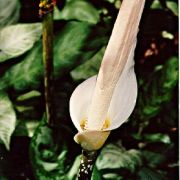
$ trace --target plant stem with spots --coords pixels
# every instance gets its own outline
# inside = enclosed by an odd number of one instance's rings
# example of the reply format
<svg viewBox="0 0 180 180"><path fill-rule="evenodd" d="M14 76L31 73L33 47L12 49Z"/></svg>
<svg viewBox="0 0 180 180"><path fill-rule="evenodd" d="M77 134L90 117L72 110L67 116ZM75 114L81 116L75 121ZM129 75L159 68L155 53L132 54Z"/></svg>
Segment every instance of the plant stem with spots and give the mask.
<svg viewBox="0 0 180 180"><path fill-rule="evenodd" d="M97 151L94 151L82 150L82 157L80 165L79 170L77 177L77 180L91 180L92 173L95 162L97 158Z"/></svg>

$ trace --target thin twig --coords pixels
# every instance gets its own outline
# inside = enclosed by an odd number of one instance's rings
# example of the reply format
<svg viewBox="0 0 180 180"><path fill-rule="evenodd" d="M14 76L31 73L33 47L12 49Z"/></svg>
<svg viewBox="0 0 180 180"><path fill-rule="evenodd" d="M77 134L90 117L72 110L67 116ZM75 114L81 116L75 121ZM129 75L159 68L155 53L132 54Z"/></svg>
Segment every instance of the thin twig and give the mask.
<svg viewBox="0 0 180 180"><path fill-rule="evenodd" d="M92 173L93 169L93 167L97 158L97 151L94 151L82 150L82 157L79 169L79 171L77 176L77 180L91 180Z"/></svg>

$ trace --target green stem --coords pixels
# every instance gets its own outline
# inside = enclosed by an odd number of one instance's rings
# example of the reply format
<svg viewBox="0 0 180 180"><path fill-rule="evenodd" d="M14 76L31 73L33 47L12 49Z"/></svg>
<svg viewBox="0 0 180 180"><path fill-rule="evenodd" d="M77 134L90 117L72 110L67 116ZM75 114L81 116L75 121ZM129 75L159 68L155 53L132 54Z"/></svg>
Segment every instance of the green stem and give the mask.
<svg viewBox="0 0 180 180"><path fill-rule="evenodd" d="M79 170L77 177L77 180L91 180L92 173L95 162L97 158L97 151L92 151L82 150L82 157L80 165Z"/></svg>
<svg viewBox="0 0 180 180"><path fill-rule="evenodd" d="M54 124L54 114L55 116L53 109L53 15L51 11L43 16L43 55L44 73L44 81L45 95L46 111L47 121L50 126L53 126Z"/></svg>

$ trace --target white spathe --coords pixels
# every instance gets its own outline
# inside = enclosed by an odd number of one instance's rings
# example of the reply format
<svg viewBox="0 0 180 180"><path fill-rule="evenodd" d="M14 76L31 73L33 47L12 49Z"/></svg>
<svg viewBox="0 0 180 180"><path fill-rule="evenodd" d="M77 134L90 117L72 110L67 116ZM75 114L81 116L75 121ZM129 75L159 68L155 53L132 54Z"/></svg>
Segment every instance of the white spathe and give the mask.
<svg viewBox="0 0 180 180"><path fill-rule="evenodd" d="M118 127L128 119L134 108L137 96L137 86L136 77L134 71L134 51L136 44L136 38L139 24L142 13L144 8L145 0L123 0L121 7L119 12L109 41L104 55L102 61L99 71L98 76L90 78L78 86L73 93L70 100L70 114L73 122L79 132L92 131L90 132L101 131L109 131Z"/></svg>
<svg viewBox="0 0 180 180"><path fill-rule="evenodd" d="M126 64L124 69L117 83L113 94L112 97L107 115L110 120L110 126L106 129L104 129L104 131L111 130L117 128L128 119L134 108L136 102L137 94L137 85L136 78L134 70L134 50L136 42L134 45L132 48ZM93 76L82 83L75 89L70 99L70 115L73 122L78 131L80 132L84 131L81 128L80 124L83 118L88 120L89 109L94 91L96 83L96 80L97 76Z"/></svg>

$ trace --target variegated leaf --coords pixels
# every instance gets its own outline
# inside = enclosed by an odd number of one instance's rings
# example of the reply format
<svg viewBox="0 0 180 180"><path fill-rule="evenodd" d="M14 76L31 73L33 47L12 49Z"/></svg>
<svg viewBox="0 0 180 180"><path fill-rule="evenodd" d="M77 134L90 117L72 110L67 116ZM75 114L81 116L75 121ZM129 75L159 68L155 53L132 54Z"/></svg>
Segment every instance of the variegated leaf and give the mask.
<svg viewBox="0 0 180 180"><path fill-rule="evenodd" d="M0 94L0 139L5 145L9 151L10 143L11 136L15 128L16 122L16 115L11 102L7 94L1 91Z"/></svg>
<svg viewBox="0 0 180 180"><path fill-rule="evenodd" d="M8 59L16 57L23 54L24 53L28 50L31 49L34 44L41 36L42 27L41 23L34 23L30 24L23 24L13 25L3 28L0 32L0 62L2 62L8 60Z"/></svg>

